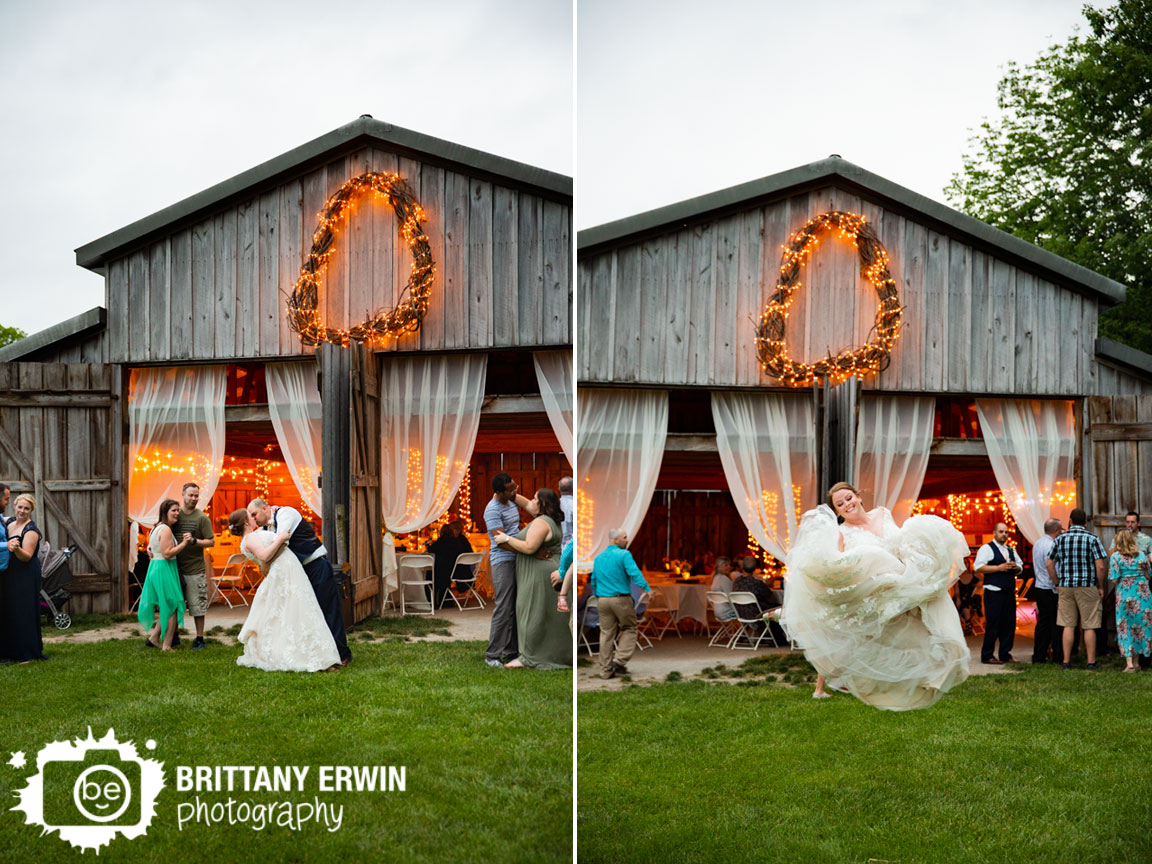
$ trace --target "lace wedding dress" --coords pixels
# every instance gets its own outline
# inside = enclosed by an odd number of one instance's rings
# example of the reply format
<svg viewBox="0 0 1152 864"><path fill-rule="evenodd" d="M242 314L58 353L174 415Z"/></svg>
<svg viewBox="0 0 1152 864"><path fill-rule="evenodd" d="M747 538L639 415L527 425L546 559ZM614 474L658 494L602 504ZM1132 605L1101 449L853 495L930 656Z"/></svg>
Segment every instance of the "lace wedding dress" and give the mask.
<svg viewBox="0 0 1152 864"><path fill-rule="evenodd" d="M253 598L252 606L238 638L244 646L244 652L237 660L237 664L269 671L287 671L310 672L323 670L341 661L335 642L325 621L308 578L295 555L285 548L275 559ZM257 543L264 549L276 539L271 531L252 531L245 536L240 548L248 559L258 561L251 550Z"/></svg>
<svg viewBox="0 0 1152 864"><path fill-rule="evenodd" d="M969 550L963 537L948 521L929 515L914 516L897 528L889 511L882 507L882 537L865 528L838 524L832 509L823 505L803 515L797 539L790 552L781 624L814 667L835 686L882 710L905 710L926 707L967 678L970 656L955 606L946 591L959 574ZM841 535L845 545L842 553L837 546Z"/></svg>

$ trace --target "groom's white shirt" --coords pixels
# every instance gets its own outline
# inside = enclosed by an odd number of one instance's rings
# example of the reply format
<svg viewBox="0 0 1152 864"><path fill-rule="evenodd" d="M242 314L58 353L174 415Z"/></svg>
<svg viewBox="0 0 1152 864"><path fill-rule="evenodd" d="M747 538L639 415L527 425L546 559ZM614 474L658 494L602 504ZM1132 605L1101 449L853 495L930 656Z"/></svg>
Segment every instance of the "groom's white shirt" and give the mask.
<svg viewBox="0 0 1152 864"><path fill-rule="evenodd" d="M264 529L276 533L287 531L290 538L303 519L302 515L296 509L286 506L279 506L272 509L272 517ZM319 558L327 555L326 549L322 543L316 550L303 561L302 565L310 563Z"/></svg>

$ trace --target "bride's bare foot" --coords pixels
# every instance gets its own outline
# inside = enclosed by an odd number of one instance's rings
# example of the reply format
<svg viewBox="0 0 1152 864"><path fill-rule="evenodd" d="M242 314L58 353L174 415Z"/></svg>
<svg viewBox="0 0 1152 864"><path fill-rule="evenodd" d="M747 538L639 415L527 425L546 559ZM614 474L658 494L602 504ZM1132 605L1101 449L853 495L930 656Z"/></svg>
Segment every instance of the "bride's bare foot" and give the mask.
<svg viewBox="0 0 1152 864"><path fill-rule="evenodd" d="M523 668L524 664L518 658L510 662L504 664L504 668Z"/></svg>

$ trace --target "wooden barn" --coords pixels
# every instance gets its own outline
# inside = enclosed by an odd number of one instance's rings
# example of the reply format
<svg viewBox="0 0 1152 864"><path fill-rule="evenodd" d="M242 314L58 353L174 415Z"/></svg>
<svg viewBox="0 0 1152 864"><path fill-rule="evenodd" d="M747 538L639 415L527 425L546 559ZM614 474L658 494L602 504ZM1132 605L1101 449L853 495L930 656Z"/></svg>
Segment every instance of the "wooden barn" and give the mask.
<svg viewBox="0 0 1152 864"><path fill-rule="evenodd" d="M865 496L898 512L934 512L950 518L976 546L1006 517L1025 542L1048 511L1064 516L1072 506L1084 507L1107 544L1128 509L1141 511L1145 530L1152 527L1152 357L1098 336L1099 313L1124 301L1124 286L835 157L580 232L578 239L579 484L583 484L579 559L585 563L605 544L609 527L628 527L636 560L653 569L665 558L700 566L708 556L766 549L784 556L799 513L817 504L830 483L847 478L863 485ZM641 452L652 443L627 434L626 423L656 439L657 454Z"/></svg>
<svg viewBox="0 0 1152 864"><path fill-rule="evenodd" d="M146 481L163 497L191 475L214 490L204 503L225 548L224 519L255 494L303 508L320 526L334 566L350 565L349 616L359 621L384 603L385 528L424 542L419 532L450 507L478 533L493 474L507 470L527 489L555 485L571 470L553 422L567 398L570 436L571 368L571 178L392 126L366 116L77 249L77 264L105 277L105 304L0 350L0 478L17 490L35 490L39 503L35 516L53 546L75 543L73 609L80 612L129 609L133 521L143 522ZM457 427L450 454L420 454L448 434L404 425L446 410ZM466 393L417 410L423 395L458 386L443 379L446 368L461 369ZM297 290L306 271L318 286L310 296ZM187 430L207 431L194 443L172 442ZM199 394L176 404L170 394L181 387Z"/></svg>

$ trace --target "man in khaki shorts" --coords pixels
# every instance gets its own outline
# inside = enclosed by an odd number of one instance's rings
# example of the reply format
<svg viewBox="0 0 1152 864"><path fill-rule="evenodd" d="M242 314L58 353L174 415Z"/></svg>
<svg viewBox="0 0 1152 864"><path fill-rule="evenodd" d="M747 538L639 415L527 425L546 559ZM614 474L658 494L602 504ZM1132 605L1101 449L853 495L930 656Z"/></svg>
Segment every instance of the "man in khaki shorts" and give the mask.
<svg viewBox="0 0 1152 864"><path fill-rule="evenodd" d="M187 611L194 619L197 634L192 649L205 648L204 635L204 625L208 604L208 592L204 549L214 546L214 534L210 520L201 510L197 509L200 493L199 485L189 481L182 488L182 504L174 534L178 537L183 537L185 533L191 534L194 541L177 554L177 567L183 583Z"/></svg>
<svg viewBox="0 0 1152 864"><path fill-rule="evenodd" d="M1100 539L1086 530L1087 514L1078 508L1070 512L1070 529L1055 539L1047 563L1047 568L1054 583L1058 584L1057 624L1063 628L1063 669L1069 669L1075 628L1079 622L1083 631L1088 670L1098 669L1096 658L1096 630L1101 624L1106 572L1106 554Z"/></svg>

